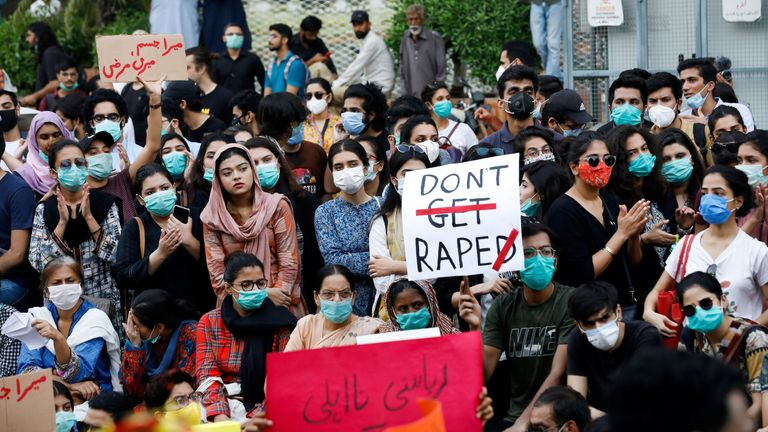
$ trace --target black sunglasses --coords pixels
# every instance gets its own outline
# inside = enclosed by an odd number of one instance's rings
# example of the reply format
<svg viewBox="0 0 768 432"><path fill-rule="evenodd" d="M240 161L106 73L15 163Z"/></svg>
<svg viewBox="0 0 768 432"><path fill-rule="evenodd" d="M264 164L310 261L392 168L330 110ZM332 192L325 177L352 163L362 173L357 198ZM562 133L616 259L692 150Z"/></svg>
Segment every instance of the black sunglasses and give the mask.
<svg viewBox="0 0 768 432"><path fill-rule="evenodd" d="M720 154L725 150L735 155L738 151L738 142L726 142L720 143L716 142L712 144L712 152L715 154Z"/></svg>
<svg viewBox="0 0 768 432"><path fill-rule="evenodd" d="M714 304L714 300L711 298L706 298L699 301L698 304L703 310L710 310ZM692 305L685 305L682 309L685 316L690 317L694 316L696 312L696 306Z"/></svg>
<svg viewBox="0 0 768 432"><path fill-rule="evenodd" d="M402 145L398 145L394 148L399 152L402 153L406 153L410 151L413 151L417 153L424 154L425 154L425 150L422 148L418 146L414 145L408 145L400 144Z"/></svg>
<svg viewBox="0 0 768 432"><path fill-rule="evenodd" d="M74 164L74 165L80 168L84 168L86 165L86 160L83 158L78 158L74 158ZM60 167L61 169L65 169L70 168L73 164L72 160L65 160L67 159L60 161Z"/></svg>
<svg viewBox="0 0 768 432"><path fill-rule="evenodd" d="M314 93L308 92L305 96L307 101L310 101L313 97L319 100L324 98L327 94L328 93L320 92L319 91Z"/></svg>
<svg viewBox="0 0 768 432"><path fill-rule="evenodd" d="M600 162L600 157L595 155L584 158L591 167L597 167ZM616 161L616 156L612 155L605 155L602 159L608 167L615 165Z"/></svg>

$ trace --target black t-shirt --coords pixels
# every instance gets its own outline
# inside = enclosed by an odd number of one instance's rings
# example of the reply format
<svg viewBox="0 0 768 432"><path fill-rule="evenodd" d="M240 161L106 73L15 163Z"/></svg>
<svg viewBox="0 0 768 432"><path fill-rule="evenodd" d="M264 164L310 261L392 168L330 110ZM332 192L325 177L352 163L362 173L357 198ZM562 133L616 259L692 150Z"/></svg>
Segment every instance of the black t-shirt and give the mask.
<svg viewBox="0 0 768 432"><path fill-rule="evenodd" d="M215 117L211 115L199 128L194 130L187 128L187 131L183 131L185 136L192 142L201 142L205 135L209 133L222 131L226 129L226 125L222 121Z"/></svg>
<svg viewBox="0 0 768 432"><path fill-rule="evenodd" d="M59 45L54 45L45 49L41 57L41 61L37 66L37 78L35 88L35 92L46 86L50 81L57 80L56 71L56 66L60 63L70 58Z"/></svg>
<svg viewBox="0 0 768 432"><path fill-rule="evenodd" d="M289 50L306 62L318 54L326 54L329 50L322 39L318 38L304 46L300 38L300 34L295 34L289 42ZM331 72L335 74L337 73L335 66L331 58L329 58L325 63Z"/></svg>
<svg viewBox="0 0 768 432"><path fill-rule="evenodd" d="M146 140L146 132L148 125L147 119L148 111L148 97L145 89L141 87L135 90L130 82L121 90L121 96L124 100L127 107L128 115L132 121L134 126L135 143L144 147Z"/></svg>
<svg viewBox="0 0 768 432"><path fill-rule="evenodd" d="M632 321L625 324L625 333L620 345L612 351L604 351L594 347L583 333L577 329L571 332L568 342L568 361L567 372L569 376L583 376L587 378L589 393L587 398L591 406L600 410L605 410L610 386L625 365L636 355L643 350L661 346L661 339L657 329L645 321Z"/></svg>
<svg viewBox="0 0 768 432"><path fill-rule="evenodd" d="M232 115L229 102L233 95L233 93L222 85L217 85L213 91L201 97L201 101L204 108L204 113L207 108L207 113L216 117L226 124L230 123L232 119Z"/></svg>
<svg viewBox="0 0 768 432"><path fill-rule="evenodd" d="M234 94L246 89L255 90L254 83L254 78L256 78L263 89L265 76L265 69L259 57L252 53L242 51L235 61L226 52L221 54L214 67L214 80L229 90Z"/></svg>

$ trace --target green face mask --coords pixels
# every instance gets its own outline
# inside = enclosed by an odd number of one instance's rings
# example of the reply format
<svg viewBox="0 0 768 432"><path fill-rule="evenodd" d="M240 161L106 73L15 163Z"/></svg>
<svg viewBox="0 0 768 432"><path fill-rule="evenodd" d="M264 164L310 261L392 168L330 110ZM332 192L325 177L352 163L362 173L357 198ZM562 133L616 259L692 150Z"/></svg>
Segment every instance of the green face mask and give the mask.
<svg viewBox="0 0 768 432"><path fill-rule="evenodd" d="M150 213L162 217L168 216L172 213L177 200L176 190L172 189L156 192L143 198L145 203L145 206Z"/></svg>
<svg viewBox="0 0 768 432"><path fill-rule="evenodd" d="M179 152L173 152L167 154L163 156L163 162L166 168L169 172L174 180L175 181L181 179L183 176L186 168L187 158L186 154Z"/></svg>
<svg viewBox="0 0 768 432"><path fill-rule="evenodd" d="M237 302L243 309L250 311L260 308L267 296L267 289L255 289L252 291L239 291Z"/></svg>
<svg viewBox="0 0 768 432"><path fill-rule="evenodd" d="M75 164L67 168L60 168L57 173L58 175L58 181L63 188L70 191L77 191L83 188L87 178L88 170L84 167L77 167Z"/></svg>
<svg viewBox="0 0 768 432"><path fill-rule="evenodd" d="M396 315L397 322L402 330L411 330L427 328L431 322L432 318L428 307L425 307L415 312L400 314Z"/></svg>
<svg viewBox="0 0 768 432"><path fill-rule="evenodd" d="M96 180L103 180L109 177L113 169L113 158L111 153L103 153L93 156L87 157L88 165L88 174Z"/></svg>

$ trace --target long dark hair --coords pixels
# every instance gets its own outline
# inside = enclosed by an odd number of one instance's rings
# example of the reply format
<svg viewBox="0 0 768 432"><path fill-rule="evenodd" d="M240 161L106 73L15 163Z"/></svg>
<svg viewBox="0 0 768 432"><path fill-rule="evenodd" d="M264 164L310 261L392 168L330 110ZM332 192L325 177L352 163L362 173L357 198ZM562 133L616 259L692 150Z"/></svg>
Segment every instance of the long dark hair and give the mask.
<svg viewBox="0 0 768 432"><path fill-rule="evenodd" d="M584 155L588 147L595 141L601 141L605 143L606 141L603 135L597 132L591 131L586 131L575 137L570 137L565 139L561 142L560 151L561 160L563 165L567 170L572 179L574 177L570 168L570 164L573 163L579 165L580 158ZM606 143L606 145L610 153L615 155L615 150L613 149Z"/></svg>
<svg viewBox="0 0 768 432"><path fill-rule="evenodd" d="M226 160L230 158L235 155L238 155L244 158L245 160L250 162L249 167L253 167L253 163L251 157L247 152L242 149L237 147L233 147L226 150L215 160L214 172L214 176L219 176L220 165ZM229 193L221 186L221 192L223 196L225 202L229 202L230 198ZM255 171L251 173L255 181L256 179L257 173Z"/></svg>
<svg viewBox="0 0 768 432"><path fill-rule="evenodd" d="M625 125L614 128L608 135L607 143L611 152L616 155L617 159L612 171L609 187L616 195L620 203L630 207L642 198L657 202L662 202L667 191L667 184L661 172L663 161L655 136L643 128ZM637 189L636 184L637 178L631 175L628 170L629 164L625 145L629 138L637 134L641 135L651 153L657 158L650 174L642 179L642 189Z"/></svg>
<svg viewBox="0 0 768 432"><path fill-rule="evenodd" d="M280 164L280 171L277 189L284 189L290 194L295 196L302 197L306 193L305 189L298 184L292 172L292 166L287 160L282 152L279 148L277 143L273 142L271 138L263 137L255 137L245 142L244 146L249 149L264 148L270 151Z"/></svg>
<svg viewBox="0 0 768 432"><path fill-rule="evenodd" d="M133 186L135 194L140 195L143 188L143 184L146 179L156 174L160 174L167 178L172 186L174 182L169 172L163 165L155 163L151 163L141 167L137 170Z"/></svg>
<svg viewBox="0 0 768 432"><path fill-rule="evenodd" d="M190 203L194 201L196 194L202 193L206 196L210 194L210 185L204 179L202 175L203 169L196 158L192 163L193 165L191 178L187 180L186 176L182 176L181 181L181 187ZM168 142L175 139L183 143L187 151L191 151L188 143L184 137L178 134L172 132L165 135L161 138L161 150L157 153L155 162L164 167L162 150Z"/></svg>
<svg viewBox="0 0 768 432"><path fill-rule="evenodd" d="M38 40L35 55L36 64L42 63L42 57L47 48L54 46L58 46L59 44L51 27L45 22L38 21L30 24L27 28L27 30L35 34Z"/></svg>
<svg viewBox="0 0 768 432"><path fill-rule="evenodd" d="M344 139L333 144L330 149L328 155L328 165L330 170L333 171L333 160L337 154L347 151L356 155L360 160L363 166L367 166L368 160L367 154L363 146L355 140L351 139Z"/></svg>
<svg viewBox="0 0 768 432"><path fill-rule="evenodd" d="M314 290L315 292L319 292L325 279L336 274L343 276L349 284L352 291L355 292L355 288L354 277L351 271L345 266L334 264L329 264L321 268L318 272L316 279L316 284Z"/></svg>
<svg viewBox="0 0 768 432"><path fill-rule="evenodd" d="M382 170L377 175L379 178L379 185L375 195L380 196L388 183L389 165L389 160L386 153L387 149L380 145L375 137L369 135L359 136L355 140L361 143L366 142L374 149L374 153L377 163L382 162Z"/></svg>
<svg viewBox="0 0 768 432"><path fill-rule="evenodd" d="M541 219L543 219L552 203L567 191L571 186L571 180L566 170L556 163L551 161L538 161L522 167L520 174L520 182L524 173L527 175L533 185L534 189L539 195L541 202Z"/></svg>
<svg viewBox="0 0 768 432"><path fill-rule="evenodd" d="M716 165L709 168L706 173L705 177L713 174L717 174L724 178L729 187L732 191L735 198L741 197L743 201L743 205L734 212L737 217L742 217L747 215L753 207L754 199L754 191L749 185L747 176L744 172L732 167L724 165Z"/></svg>
<svg viewBox="0 0 768 432"><path fill-rule="evenodd" d="M657 137L661 154L663 154L664 147L674 144L679 144L686 148L690 154L693 171L688 181L688 185L686 189L686 194L691 204L695 201L696 196L701 187L704 174L705 166L700 154L699 150L687 135L681 129L671 128L660 133Z"/></svg>
<svg viewBox="0 0 768 432"><path fill-rule="evenodd" d="M182 321L187 320L198 320L200 315L188 301L179 299L175 299L166 291L158 289L150 289L142 292L135 297L131 306L131 311L145 327L152 328L159 324L164 324L166 328L173 329L177 328Z"/></svg>
<svg viewBox="0 0 768 432"><path fill-rule="evenodd" d="M426 168L432 168L426 154L411 150L404 152L396 151L392 155L389 162L389 170L386 181L390 185L390 177L396 177L397 173L408 160L417 160L423 162ZM385 198L378 212L374 216L369 224L369 229L372 222L379 216L389 216L397 208L401 206L401 196L391 185Z"/></svg>

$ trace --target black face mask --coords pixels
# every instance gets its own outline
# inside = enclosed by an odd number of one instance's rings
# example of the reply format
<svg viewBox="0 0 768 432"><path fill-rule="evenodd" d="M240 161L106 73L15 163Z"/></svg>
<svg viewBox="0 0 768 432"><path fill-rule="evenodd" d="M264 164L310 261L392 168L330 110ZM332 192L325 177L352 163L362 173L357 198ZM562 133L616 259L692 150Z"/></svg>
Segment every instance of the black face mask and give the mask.
<svg viewBox="0 0 768 432"><path fill-rule="evenodd" d="M532 116L534 109L534 103L532 98L526 93L522 92L518 92L507 100L508 108L507 106L506 112L512 117L519 120L524 120Z"/></svg>
<svg viewBox="0 0 768 432"><path fill-rule="evenodd" d="M355 31L355 36L359 39L363 39L367 36L368 32L359 31Z"/></svg>
<svg viewBox="0 0 768 432"><path fill-rule="evenodd" d="M17 124L17 117L15 108L8 110L0 110L0 127L3 132L7 132L14 128Z"/></svg>

